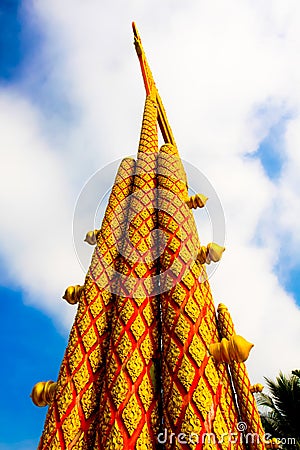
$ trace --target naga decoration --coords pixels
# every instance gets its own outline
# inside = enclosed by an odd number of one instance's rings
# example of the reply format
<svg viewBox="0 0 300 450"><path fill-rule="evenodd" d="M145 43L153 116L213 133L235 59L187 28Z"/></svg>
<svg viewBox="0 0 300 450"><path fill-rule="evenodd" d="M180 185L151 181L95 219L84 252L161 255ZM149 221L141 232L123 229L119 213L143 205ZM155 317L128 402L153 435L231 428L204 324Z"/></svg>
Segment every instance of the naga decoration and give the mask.
<svg viewBox="0 0 300 450"><path fill-rule="evenodd" d="M78 307L57 382L40 382L33 388L32 399L37 406L50 405L38 450L61 449L107 450L186 449L262 449L267 448L253 393L263 388L257 385L251 386L244 364L252 345L235 333L231 318L224 304L219 306L217 318L205 266L220 259L225 248L214 242L201 247L192 210L204 207L208 198L203 194L189 195L187 177L159 94L146 58L136 26L133 23L134 41L142 72L146 93L146 98L137 159L125 158L121 163L109 198L101 228L87 232L85 241L95 247L84 284L68 287L63 297L67 302ZM162 147L158 148L158 125L164 141ZM247 433L252 433L255 438L248 442Z"/></svg>

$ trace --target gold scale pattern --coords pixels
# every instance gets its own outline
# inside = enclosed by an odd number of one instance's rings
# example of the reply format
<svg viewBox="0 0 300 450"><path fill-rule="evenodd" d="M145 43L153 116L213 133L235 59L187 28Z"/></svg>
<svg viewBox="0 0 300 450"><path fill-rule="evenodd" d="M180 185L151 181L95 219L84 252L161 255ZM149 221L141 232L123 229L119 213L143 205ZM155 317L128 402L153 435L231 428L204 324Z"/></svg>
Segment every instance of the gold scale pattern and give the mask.
<svg viewBox="0 0 300 450"><path fill-rule="evenodd" d="M71 330L69 340L58 378L56 393L47 415L43 432L39 445L39 450L58 449L89 449L93 445L95 428L104 371L106 355L110 336L113 299L110 286L115 270L115 260L118 254L118 243L122 240L125 224L126 202L132 190L132 185L135 163L132 158L125 158L120 165L105 213L102 225L97 237L97 246L94 252L89 270L86 277L77 312L73 326Z"/></svg>
<svg viewBox="0 0 300 450"><path fill-rule="evenodd" d="M156 362L158 358L157 312L157 298L154 294L157 266L155 262L156 242L153 231L156 227L155 196L156 184L156 170L158 147L157 124L157 109L155 101L149 95L146 100L132 195L129 202L129 217L127 234L118 265L118 271L121 275L118 280L118 293L115 304L112 329L103 388L100 404L99 423L95 448L100 449L155 449L159 424L158 407L159 395L156 379Z"/></svg>
<svg viewBox="0 0 300 450"><path fill-rule="evenodd" d="M176 442L176 448L203 448L206 433L213 433L215 441L213 448L220 449L231 448L229 433L237 429L238 417L226 365L222 364L217 365L208 352L209 344L219 341L214 306L204 267L197 263L196 258L200 245L196 228L192 213L186 205L188 195L185 172L175 147L167 144L160 149L158 160L158 183L160 200L158 209L159 227L164 233L167 241L166 247L160 259L163 276L161 300L162 307L163 369L162 374L164 422L167 429L168 441L165 448L174 448L175 443L169 441L173 432L177 436L184 432L187 443ZM243 444L235 444L234 448L244 448ZM199 438L188 439L194 432ZM227 437L223 437L223 433L228 433Z"/></svg>
<svg viewBox="0 0 300 450"><path fill-rule="evenodd" d="M247 428L245 431L245 439L248 443L251 450L265 450L264 437L265 433L262 425L255 398L251 390L251 385L245 364L234 362L230 366L230 370L236 392L242 420L246 424ZM218 308L218 325L220 332L223 337L228 339L235 334L235 330L231 316L226 306L221 303Z"/></svg>

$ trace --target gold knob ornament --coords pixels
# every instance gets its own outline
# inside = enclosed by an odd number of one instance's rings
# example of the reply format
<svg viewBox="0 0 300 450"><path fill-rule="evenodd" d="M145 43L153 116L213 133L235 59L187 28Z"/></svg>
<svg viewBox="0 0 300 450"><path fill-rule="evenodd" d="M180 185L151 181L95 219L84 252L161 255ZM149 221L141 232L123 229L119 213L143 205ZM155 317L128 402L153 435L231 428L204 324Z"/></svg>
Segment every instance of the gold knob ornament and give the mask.
<svg viewBox="0 0 300 450"><path fill-rule="evenodd" d="M97 236L99 232L99 230L93 230L88 232L87 232L86 236L84 240L86 242L91 245L96 245L97 241Z"/></svg>
<svg viewBox="0 0 300 450"><path fill-rule="evenodd" d="M84 286L76 285L74 286L69 286L66 290L62 298L66 300L68 303L73 305L79 302L80 297L82 292L84 288Z"/></svg>
<svg viewBox="0 0 300 450"><path fill-rule="evenodd" d="M33 388L30 396L34 404L39 407L43 407L50 404L53 400L57 384L57 383L52 381L49 381L45 382L38 382Z"/></svg>

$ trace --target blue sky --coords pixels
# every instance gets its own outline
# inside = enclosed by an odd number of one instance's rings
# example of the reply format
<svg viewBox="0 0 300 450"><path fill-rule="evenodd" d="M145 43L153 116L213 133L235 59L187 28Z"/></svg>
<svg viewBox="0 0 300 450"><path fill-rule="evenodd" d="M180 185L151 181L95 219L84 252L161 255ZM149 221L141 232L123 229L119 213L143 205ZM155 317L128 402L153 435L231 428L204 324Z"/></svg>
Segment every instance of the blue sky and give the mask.
<svg viewBox="0 0 300 450"><path fill-rule="evenodd" d="M298 341L300 293L300 260L296 250L299 243L299 162L297 158L300 100L296 94L298 68L294 65L300 44L297 19L300 10L289 1L266 7L263 3L254 8L249 0L243 6L232 0L210 6L194 1L185 7L169 2L160 7L163 20L154 22L152 8L130 2L127 8L117 1L119 14L116 18L114 6L104 7L95 2L83 6L80 1L63 5L57 0L41 2L0 1L0 145L5 151L0 200L1 209L9 208L1 218L0 262L1 350L4 360L0 377L2 389L0 450L31 450L37 447L47 409L34 407L29 397L33 385L38 381L56 378L75 311L61 301L61 294L68 285L82 283L84 275L77 260L72 241L72 220L76 199L84 183L94 171L116 159L136 152L144 94L132 41L130 26L132 18L137 20L163 98L184 158L203 170L214 186L222 202L227 223L226 253L212 281L216 302L223 301L231 308L238 330L256 344L257 350L249 364L250 373L259 378L263 375L274 376L282 369L288 371L299 363ZM83 251L89 258L90 248L76 249L80 257ZM277 361L281 343L285 349L281 356L282 365ZM266 320L274 326L266 334ZM170 77L169 66L175 73Z"/></svg>
<svg viewBox="0 0 300 450"><path fill-rule="evenodd" d="M4 387L1 396L1 427L0 450L14 449L19 450L32 449L37 447L38 442L46 412L45 408L37 408L33 405L29 396L36 381L47 379L56 379L67 341L67 337L59 332L51 319L33 307L24 304L24 293L21 289L11 288L9 284L0 286L1 318L1 333L0 350L4 358L0 377ZM16 84L21 78L27 59L33 56L38 43L32 38L38 34L36 29L30 28L20 9L21 1L3 0L0 7L0 82L5 85ZM1 272L5 272L6 268L2 262Z"/></svg>
<svg viewBox="0 0 300 450"><path fill-rule="evenodd" d="M0 291L1 305L1 333L3 333L0 346L4 359L1 372L1 381L5 384L1 397L1 442L9 447L22 441L31 441L33 449L37 442L45 415L45 408L35 408L29 397L33 382L45 379L45 373L49 379L56 379L59 366L62 359L66 343L66 339L59 334L50 319L36 309L29 306L25 306L23 302L24 298L22 291L15 291L6 287L1 287Z"/></svg>

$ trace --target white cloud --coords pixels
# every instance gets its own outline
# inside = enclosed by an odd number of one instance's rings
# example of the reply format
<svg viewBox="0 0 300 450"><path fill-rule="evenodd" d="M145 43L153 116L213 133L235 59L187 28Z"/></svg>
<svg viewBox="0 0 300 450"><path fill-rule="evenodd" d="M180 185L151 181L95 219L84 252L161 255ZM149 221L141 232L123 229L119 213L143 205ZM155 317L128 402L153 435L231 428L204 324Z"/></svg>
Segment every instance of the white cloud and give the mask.
<svg viewBox="0 0 300 450"><path fill-rule="evenodd" d="M0 95L0 128L2 161L0 198L1 216L1 249L3 260L6 266L9 283L12 287L22 287L27 294L27 300L55 316L58 321L67 324L73 315L63 302L58 302L66 283L79 274L72 246L71 226L74 197L70 195L69 176L61 160L52 150L41 133L37 113L30 104L11 91L8 96L3 91Z"/></svg>
<svg viewBox="0 0 300 450"><path fill-rule="evenodd" d="M153 2L147 6L133 0L125 4L117 1L105 6L95 1L33 2L36 18L46 36L40 59L31 62L35 69L41 64L49 70L42 86L39 76L29 72L22 86L29 93L26 100L8 88L1 95L1 147L9 150L6 156L7 169L3 175L0 208L9 207L10 213L2 220L1 247L11 275L30 294L31 300L57 318L68 309L56 299L66 285L81 282L83 277L71 248L71 218L76 195L92 171L117 158L136 153L144 96L141 77L132 42L130 22L135 19L142 34L143 42L183 157L201 169L214 185L222 201L227 221L227 249L222 263L211 280L216 303L223 301L230 308L238 331L256 344L249 361L249 370L256 378L295 368L299 359L299 309L274 273L276 264L286 264L279 259L283 247L290 268L299 261L295 246L299 241L299 114L300 98L298 86L300 71L298 60L300 41L300 6L298 1L236 1L188 2L183 6L178 2ZM281 150L284 162L280 178L272 184L258 160L247 158L247 154L255 152L274 124L290 115ZM62 106L57 104L58 117L54 117L55 104L45 114L45 101L34 107L32 93L35 87L47 98L47 91L58 102L60 92L74 114L68 123L65 118L59 123ZM258 234L262 241L259 245L254 239Z"/></svg>

